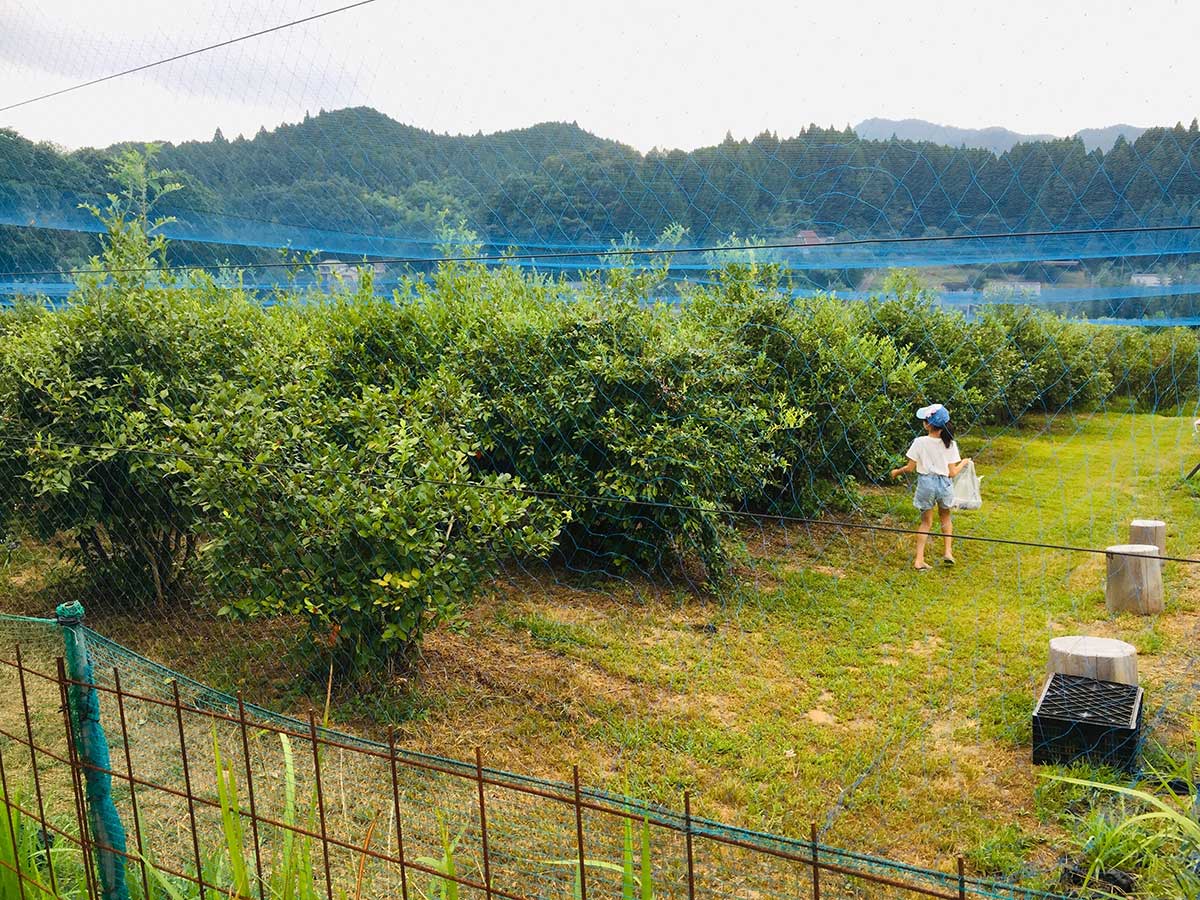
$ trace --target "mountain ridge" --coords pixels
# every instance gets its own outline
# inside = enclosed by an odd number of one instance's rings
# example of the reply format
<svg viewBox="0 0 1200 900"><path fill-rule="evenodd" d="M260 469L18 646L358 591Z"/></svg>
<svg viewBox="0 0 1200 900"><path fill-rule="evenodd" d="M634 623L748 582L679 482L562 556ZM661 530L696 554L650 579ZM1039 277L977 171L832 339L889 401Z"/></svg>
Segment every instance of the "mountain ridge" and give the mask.
<svg viewBox="0 0 1200 900"><path fill-rule="evenodd" d="M691 150L640 150L593 134L573 122L548 122L490 134L446 135L404 124L368 107L321 112L255 135L158 145L152 162L180 185L160 210L176 219L172 259L179 263L262 261L280 246L352 255L415 254L461 224L491 246L592 247L630 239L652 244L670 228L684 227L692 243L708 245L743 236L785 239L803 232L829 238L1124 227L1186 216L1200 209L1200 123L1153 128L1103 154L1086 152L1084 138L1017 143L1000 157L993 151L925 141L895 143L890 122L882 139L864 138L850 128L810 126L787 138L769 132ZM84 263L94 250L93 220L80 209L119 189L109 170L129 144L67 152L0 128L0 271L35 272Z"/></svg>
<svg viewBox="0 0 1200 900"><path fill-rule="evenodd" d="M1021 133L999 126L971 129L937 124L921 119L912 118L897 120L876 117L866 119L854 126L853 130L861 138L871 140L886 140L895 137L904 140L923 141L953 147L964 146L974 149L986 149L998 154L1005 153L1020 143L1041 142L1077 138L1083 142L1088 152L1099 149L1107 153L1121 136L1128 142L1135 141L1147 128L1120 123L1104 127L1083 129L1070 136Z"/></svg>

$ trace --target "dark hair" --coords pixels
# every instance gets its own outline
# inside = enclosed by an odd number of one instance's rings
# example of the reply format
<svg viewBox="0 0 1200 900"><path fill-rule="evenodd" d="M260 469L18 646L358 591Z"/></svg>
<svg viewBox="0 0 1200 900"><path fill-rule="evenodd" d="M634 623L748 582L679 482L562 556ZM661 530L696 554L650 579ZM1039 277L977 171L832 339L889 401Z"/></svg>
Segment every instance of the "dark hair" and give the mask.
<svg viewBox="0 0 1200 900"><path fill-rule="evenodd" d="M940 436L946 448L949 449L954 441L954 436L950 428L948 423L940 427Z"/></svg>

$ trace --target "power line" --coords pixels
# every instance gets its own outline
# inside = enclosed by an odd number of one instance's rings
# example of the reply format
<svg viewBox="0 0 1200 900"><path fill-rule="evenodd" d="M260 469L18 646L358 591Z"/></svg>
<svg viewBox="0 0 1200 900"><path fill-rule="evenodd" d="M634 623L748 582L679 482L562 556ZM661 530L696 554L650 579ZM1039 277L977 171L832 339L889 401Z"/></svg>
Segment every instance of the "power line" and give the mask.
<svg viewBox="0 0 1200 900"><path fill-rule="evenodd" d="M977 234L894 237L873 237L826 241L821 243L767 242L737 246L713 245L685 247L621 248L585 250L532 252L528 253L429 257L367 256L345 261L363 264L396 264L466 262L497 263L521 261L623 257L705 253L734 253L759 250L807 250L874 245L897 245L951 242L1142 234L1200 231L1200 224L1175 225L985 233ZM302 269L311 264L290 262L195 265L109 269L99 268L66 270L0 271L1 278L97 274L126 274L204 270L250 270L280 268ZM1126 256L1155 256L1159 251L1150 250L1145 252L1112 254Z"/></svg>
<svg viewBox="0 0 1200 900"><path fill-rule="evenodd" d="M825 519L646 500L519 487L508 482L495 484L469 481L456 481L401 475L396 477L411 484L490 491L560 501L600 503L687 512L697 512L753 520L817 527L865 531L875 533L914 535L923 533L916 529L843 520ZM89 444L5 435L1 440L35 446L52 443L59 447L104 452L125 452L172 459L183 459L210 465L237 463L275 472L341 474L328 467L274 463L261 460L224 457L181 450L167 450L100 444ZM955 533L955 540L1109 556L1109 549ZM1200 558L1136 554L1140 558L1200 565Z"/></svg>
<svg viewBox="0 0 1200 900"><path fill-rule="evenodd" d="M375 0L359 0L354 3L237 37L111 74L38 96L0 107L1 113L91 86L216 49L222 48L246 40L275 32L297 25L309 22L375 2Z"/></svg>

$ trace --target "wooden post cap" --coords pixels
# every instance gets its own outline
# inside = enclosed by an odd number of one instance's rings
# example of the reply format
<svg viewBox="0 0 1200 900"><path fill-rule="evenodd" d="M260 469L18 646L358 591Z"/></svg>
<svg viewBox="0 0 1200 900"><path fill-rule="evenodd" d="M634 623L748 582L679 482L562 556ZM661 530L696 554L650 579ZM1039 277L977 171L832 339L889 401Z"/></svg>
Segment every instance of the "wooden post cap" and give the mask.
<svg viewBox="0 0 1200 900"><path fill-rule="evenodd" d="M1130 544L1153 544L1157 546L1159 556L1166 556L1166 524L1163 520L1151 519L1135 519L1130 522L1129 536ZM1160 567L1165 566L1165 560L1159 560Z"/></svg>
<svg viewBox="0 0 1200 900"><path fill-rule="evenodd" d="M1138 684L1136 648L1131 644L1114 639L1076 635L1051 638L1048 668L1048 672L1082 676L1099 680L1134 685Z"/></svg>
<svg viewBox="0 0 1200 900"><path fill-rule="evenodd" d="M1106 547L1106 554L1112 555L1135 556L1158 555L1158 547L1153 544L1135 543L1114 545Z"/></svg>

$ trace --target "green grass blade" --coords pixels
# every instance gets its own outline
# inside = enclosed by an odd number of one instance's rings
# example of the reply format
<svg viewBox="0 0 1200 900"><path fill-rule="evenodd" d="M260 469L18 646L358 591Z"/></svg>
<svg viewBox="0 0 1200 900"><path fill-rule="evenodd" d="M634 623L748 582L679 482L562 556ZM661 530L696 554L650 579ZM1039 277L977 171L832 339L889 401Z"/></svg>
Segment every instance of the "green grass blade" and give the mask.
<svg viewBox="0 0 1200 900"><path fill-rule="evenodd" d="M624 823L624 833L622 879L622 900L636 900L636 893L633 852L633 827L632 820L627 818Z"/></svg>
<svg viewBox="0 0 1200 900"><path fill-rule="evenodd" d="M650 842L650 827L647 819L643 819L641 838L641 900L653 900L654 894L653 887Z"/></svg>
<svg viewBox="0 0 1200 900"><path fill-rule="evenodd" d="M456 869L454 857L454 849L462 835L462 831L452 843L449 838L449 832L443 817L440 821L444 855L444 871L448 878L444 880L444 887L443 900L459 900L459 886L457 881L453 880L456 876Z"/></svg>
<svg viewBox="0 0 1200 900"><path fill-rule="evenodd" d="M1115 793L1135 799L1158 810L1164 819L1192 844L1200 845L1200 824L1154 795L1131 788L1063 776L1048 775L1044 777L1061 782Z"/></svg>
<svg viewBox="0 0 1200 900"><path fill-rule="evenodd" d="M217 730L214 722L212 734L218 798L222 819L222 825L234 893L242 897L250 897L250 888L244 850L244 835L235 775L232 768L226 771L222 761Z"/></svg>
<svg viewBox="0 0 1200 900"><path fill-rule="evenodd" d="M624 866L604 860L584 859L584 867L609 871L619 874L624 874ZM539 860L542 864L558 866L569 867L579 869L579 863L577 859L553 859Z"/></svg>
<svg viewBox="0 0 1200 900"><path fill-rule="evenodd" d="M171 882L151 861L144 856L140 857L146 865L147 871L155 884L165 892L169 900L186 900L182 893ZM135 850L133 856L138 856Z"/></svg>
<svg viewBox="0 0 1200 900"><path fill-rule="evenodd" d="M17 836L14 832L17 816L8 804L8 798L0 791L0 865L0 898L16 898L20 896L20 886L16 873L18 862ZM10 827L10 815L13 820L13 827Z"/></svg>
<svg viewBox="0 0 1200 900"><path fill-rule="evenodd" d="M294 757L290 741L287 735L279 734L284 759L285 777L285 804L283 820L284 825L279 865L282 874L277 895L282 900L293 900L295 893L295 879L297 867L295 859L296 795L296 781Z"/></svg>

